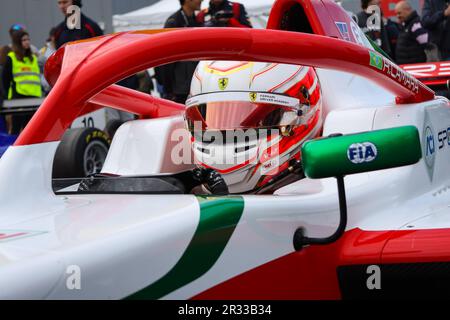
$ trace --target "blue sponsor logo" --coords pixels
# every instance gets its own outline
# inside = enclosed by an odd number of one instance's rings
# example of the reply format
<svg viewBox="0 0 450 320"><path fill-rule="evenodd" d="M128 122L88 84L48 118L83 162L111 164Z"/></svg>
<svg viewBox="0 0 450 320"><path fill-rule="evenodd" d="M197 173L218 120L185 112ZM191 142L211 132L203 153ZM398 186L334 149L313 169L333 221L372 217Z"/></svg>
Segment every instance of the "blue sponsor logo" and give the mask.
<svg viewBox="0 0 450 320"><path fill-rule="evenodd" d="M433 179L434 169L434 164L437 151L437 147L436 141L434 136L434 132L430 125L429 125L425 127L425 128L423 136L423 148L424 158L429 176L432 182ZM428 117L428 115L425 116Z"/></svg>
<svg viewBox="0 0 450 320"><path fill-rule="evenodd" d="M377 158L378 152L376 147L373 143L367 142L363 143L359 143L353 144L348 148L347 152L347 156L350 161L355 164L367 163L373 161Z"/></svg>
<svg viewBox="0 0 450 320"><path fill-rule="evenodd" d="M340 33L344 40L348 41L352 41L351 40L349 32L347 23L343 22L335 22L336 25Z"/></svg>
<svg viewBox="0 0 450 320"><path fill-rule="evenodd" d="M450 127L448 128L443 130L438 133L438 140L439 144L438 146L439 150L443 149L446 145L449 146L450 146Z"/></svg>
<svg viewBox="0 0 450 320"><path fill-rule="evenodd" d="M426 143L426 150L425 154L426 160L433 156L435 154L436 150L436 148L434 136L433 132L430 127L426 127L425 135Z"/></svg>

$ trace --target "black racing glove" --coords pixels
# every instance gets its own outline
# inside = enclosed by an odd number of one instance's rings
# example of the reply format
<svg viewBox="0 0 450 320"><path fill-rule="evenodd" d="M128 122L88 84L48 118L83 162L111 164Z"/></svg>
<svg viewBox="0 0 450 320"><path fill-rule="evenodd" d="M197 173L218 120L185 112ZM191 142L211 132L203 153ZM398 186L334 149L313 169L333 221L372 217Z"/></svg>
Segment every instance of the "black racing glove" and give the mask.
<svg viewBox="0 0 450 320"><path fill-rule="evenodd" d="M227 185L221 174L214 170L210 169L197 168L193 170L194 178L200 182L214 195L229 195L229 190Z"/></svg>

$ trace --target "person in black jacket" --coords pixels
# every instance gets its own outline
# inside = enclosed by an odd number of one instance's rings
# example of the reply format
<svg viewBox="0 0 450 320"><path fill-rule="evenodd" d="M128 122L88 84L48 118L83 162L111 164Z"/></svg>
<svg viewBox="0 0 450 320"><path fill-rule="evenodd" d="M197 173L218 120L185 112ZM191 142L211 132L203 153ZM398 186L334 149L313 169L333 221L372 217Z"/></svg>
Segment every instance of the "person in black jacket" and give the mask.
<svg viewBox="0 0 450 320"><path fill-rule="evenodd" d="M80 29L75 28L71 29L68 26L67 21L71 14L68 12L68 8L72 5L75 5L81 8L82 4L81 0L58 0L57 2L60 9L66 18L63 22L58 25L55 30L55 38L56 48L58 49L64 44L68 42L91 38L94 37L103 35L103 31L98 24L83 14L81 12L80 21Z"/></svg>
<svg viewBox="0 0 450 320"><path fill-rule="evenodd" d="M428 29L430 34L430 41L434 43L439 47L442 60L450 60L450 9L449 2L445 0L425 0L422 11L422 20L424 27Z"/></svg>
<svg viewBox="0 0 450 320"><path fill-rule="evenodd" d="M189 94L192 77L198 62L190 61L186 62L178 62L170 64L157 68L157 72L160 77L164 91L163 98L184 104ZM195 11L200 10L202 0L180 0L181 8L167 19L164 28L172 28L197 27L201 26L196 20Z"/></svg>
<svg viewBox="0 0 450 320"><path fill-rule="evenodd" d="M208 8L203 10L199 13L197 17L197 21L206 27L229 27L252 28L252 26L247 14L245 7L241 4L236 2L232 2L227 0L211 0Z"/></svg>
<svg viewBox="0 0 450 320"><path fill-rule="evenodd" d="M396 14L403 27L397 39L396 54L396 60L397 64L406 64L426 62L426 57L425 50L428 46L429 42L427 30L423 28L420 18L416 12L407 1L401 1L396 5L395 10Z"/></svg>
<svg viewBox="0 0 450 320"><path fill-rule="evenodd" d="M363 10L357 14L358 24L362 31L384 51L387 55L392 56L392 52L390 46L388 34L382 18L382 12L381 14L380 4L381 0L361 0L361 7ZM374 13L369 10L371 6L378 6L380 15L377 20L380 22L378 26L368 26L367 22L368 18L377 13Z"/></svg>

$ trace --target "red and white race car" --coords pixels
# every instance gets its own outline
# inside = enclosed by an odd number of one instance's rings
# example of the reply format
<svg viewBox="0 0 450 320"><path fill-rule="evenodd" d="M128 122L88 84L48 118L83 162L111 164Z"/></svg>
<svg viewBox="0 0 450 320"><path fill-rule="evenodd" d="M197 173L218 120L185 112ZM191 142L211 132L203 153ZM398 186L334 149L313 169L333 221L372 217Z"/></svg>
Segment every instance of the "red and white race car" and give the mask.
<svg viewBox="0 0 450 320"><path fill-rule="evenodd" d="M436 96L431 89L371 48L358 27L342 8L330 0L276 0L272 9L267 30L209 28L126 32L68 44L48 60L45 75L54 88L17 141L0 159L0 298L69 299L123 298L176 299L327 299L377 297L428 297L445 293L450 285L448 269L450 265L450 105L446 98ZM117 81L141 70L180 60L250 61L306 66L314 69L321 87L322 113L321 139L303 143L300 161L305 177L264 195L232 194L224 196L184 194L166 186L174 178L193 168L192 164L176 163L171 155L181 141L173 139L173 132L185 129L185 106L156 98L114 85ZM52 187L52 160L61 138L72 121L81 114L97 110L102 105L140 115L141 119L123 124L115 135L101 174L56 192ZM256 95L247 95L250 101L262 99ZM95 191L89 188L97 183L103 186ZM224 79L219 86L226 87Z"/></svg>

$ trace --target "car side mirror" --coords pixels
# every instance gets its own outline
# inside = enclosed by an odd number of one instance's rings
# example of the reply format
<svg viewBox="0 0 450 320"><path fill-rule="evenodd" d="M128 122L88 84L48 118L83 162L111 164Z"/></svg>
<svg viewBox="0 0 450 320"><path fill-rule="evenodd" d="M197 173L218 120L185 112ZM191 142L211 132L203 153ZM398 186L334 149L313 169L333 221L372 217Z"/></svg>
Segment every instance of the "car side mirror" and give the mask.
<svg viewBox="0 0 450 320"><path fill-rule="evenodd" d="M302 162L304 171L307 177L314 179L342 176L353 174L392 168L414 164L418 162L421 158L421 148L419 134L417 128L413 126L400 127L346 135L335 136L309 141L304 144L302 148Z"/></svg>
<svg viewBox="0 0 450 320"><path fill-rule="evenodd" d="M307 238L303 228L299 228L294 235L294 246L296 250L301 250L305 245L318 244L329 244L339 239L345 231L347 220L347 207L344 182L345 175L367 172L398 167L415 164L421 159L422 155L419 133L414 125L346 135L336 134L328 137L306 142L302 148L302 165L306 176L313 179L333 177L337 179L340 213L340 222L338 228L334 234L326 238Z"/></svg>

